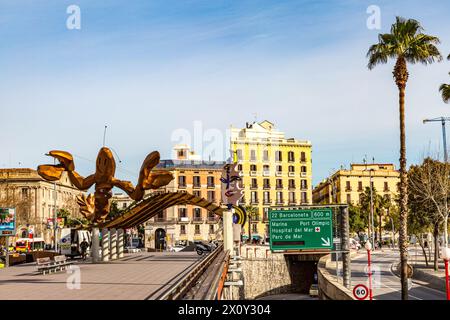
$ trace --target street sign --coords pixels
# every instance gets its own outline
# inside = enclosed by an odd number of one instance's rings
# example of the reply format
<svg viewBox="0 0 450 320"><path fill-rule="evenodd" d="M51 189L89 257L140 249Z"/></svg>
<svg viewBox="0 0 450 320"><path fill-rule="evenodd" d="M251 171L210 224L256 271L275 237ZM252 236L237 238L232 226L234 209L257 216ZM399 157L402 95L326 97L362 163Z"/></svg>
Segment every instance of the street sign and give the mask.
<svg viewBox="0 0 450 320"><path fill-rule="evenodd" d="M15 234L16 227L15 218L16 220L15 208L0 208L0 236L11 236Z"/></svg>
<svg viewBox="0 0 450 320"><path fill-rule="evenodd" d="M359 300L364 300L368 297L369 293L369 289L364 285L363 284L359 284L354 287L353 292L354 297Z"/></svg>
<svg viewBox="0 0 450 320"><path fill-rule="evenodd" d="M320 249L332 249L333 245L332 228L332 209L327 208L323 209L282 210L269 210L269 223L270 245L271 250L280 250L303 249L307 250Z"/></svg>

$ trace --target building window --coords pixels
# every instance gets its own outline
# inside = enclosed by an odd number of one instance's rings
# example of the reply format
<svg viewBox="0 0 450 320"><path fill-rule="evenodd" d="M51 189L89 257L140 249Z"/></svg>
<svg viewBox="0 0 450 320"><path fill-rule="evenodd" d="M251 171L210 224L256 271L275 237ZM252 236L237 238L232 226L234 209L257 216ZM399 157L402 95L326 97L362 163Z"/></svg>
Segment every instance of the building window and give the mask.
<svg viewBox="0 0 450 320"><path fill-rule="evenodd" d="M296 203L295 196L295 192L289 192L289 204L294 204Z"/></svg>
<svg viewBox="0 0 450 320"><path fill-rule="evenodd" d="M347 194L346 198L347 196L347 204L351 204L351 194Z"/></svg>
<svg viewBox="0 0 450 320"><path fill-rule="evenodd" d="M26 188L22 188L22 198L23 200L28 198L28 189Z"/></svg>
<svg viewBox="0 0 450 320"><path fill-rule="evenodd" d="M193 187L195 188L199 188L201 187L200 176L193 176Z"/></svg>
<svg viewBox="0 0 450 320"><path fill-rule="evenodd" d="M264 150L263 153L263 161L269 161L269 154L268 150Z"/></svg>
<svg viewBox="0 0 450 320"><path fill-rule="evenodd" d="M258 232L257 228L257 224L255 223L256 224L252 224L252 233L257 233Z"/></svg>
<svg viewBox="0 0 450 320"><path fill-rule="evenodd" d="M346 191L351 191L352 189L351 190L351 185L350 181L346 181Z"/></svg>
<svg viewBox="0 0 450 320"><path fill-rule="evenodd" d="M283 198L283 192L277 192L276 195L276 200L277 204L281 204L284 203Z"/></svg>
<svg viewBox="0 0 450 320"><path fill-rule="evenodd" d="M179 208L178 211L179 214L179 218L183 218L187 217L187 209L185 208Z"/></svg>
<svg viewBox="0 0 450 320"><path fill-rule="evenodd" d="M276 166L277 173L282 173L282 167L283 166L280 165Z"/></svg>
<svg viewBox="0 0 450 320"><path fill-rule="evenodd" d="M276 151L275 154L275 161L281 162L282 160L282 152L280 151Z"/></svg>
<svg viewBox="0 0 450 320"><path fill-rule="evenodd" d="M289 162L293 162L295 161L294 152L290 151L288 153L288 160Z"/></svg>
<svg viewBox="0 0 450 320"><path fill-rule="evenodd" d="M276 179L276 188L278 189L282 189L283 187L282 179Z"/></svg>
<svg viewBox="0 0 450 320"><path fill-rule="evenodd" d="M194 214L194 218L201 218L201 209L199 208L194 208L193 210Z"/></svg>
<svg viewBox="0 0 450 320"><path fill-rule="evenodd" d="M250 160L252 161L256 161L256 150L251 150L250 153Z"/></svg>
<svg viewBox="0 0 450 320"><path fill-rule="evenodd" d="M268 165L263 165L263 173L268 175L269 173L270 175L270 166Z"/></svg>
<svg viewBox="0 0 450 320"><path fill-rule="evenodd" d="M214 225L210 224L212 225L209 225L209 234L214 234Z"/></svg>
<svg viewBox="0 0 450 320"><path fill-rule="evenodd" d="M197 197L201 197L201 191L197 190L195 190L194 192L193 190L193 195Z"/></svg>
<svg viewBox="0 0 450 320"><path fill-rule="evenodd" d="M186 155L185 150L179 150L178 153L178 158L184 158Z"/></svg>
<svg viewBox="0 0 450 320"><path fill-rule="evenodd" d="M265 178L264 180L263 178L263 188L266 189L270 189L270 179Z"/></svg>
<svg viewBox="0 0 450 320"><path fill-rule="evenodd" d="M251 194L251 203L253 204L257 204L258 202L258 198L257 193L256 191L252 191Z"/></svg>
<svg viewBox="0 0 450 320"><path fill-rule="evenodd" d="M295 167L293 166L289 166L288 168L288 172L295 172Z"/></svg>
<svg viewBox="0 0 450 320"><path fill-rule="evenodd" d="M178 180L179 187L186 187L186 177L184 176L180 176L179 175Z"/></svg>
<svg viewBox="0 0 450 320"><path fill-rule="evenodd" d="M388 182L384 182L384 192L389 192L390 190L389 189Z"/></svg>
<svg viewBox="0 0 450 320"><path fill-rule="evenodd" d="M239 160L243 160L242 151L241 149L237 149L236 153L237 155L237 159Z"/></svg>
<svg viewBox="0 0 450 320"><path fill-rule="evenodd" d="M306 192L302 192L301 195L301 199L302 203L307 203L308 201L307 194Z"/></svg>
<svg viewBox="0 0 450 320"><path fill-rule="evenodd" d="M201 225L197 224L196 223L194 231L196 235L199 235L200 233L200 226Z"/></svg>
<svg viewBox="0 0 450 320"><path fill-rule="evenodd" d="M242 171L243 169L242 164L238 164L238 171Z"/></svg>
<svg viewBox="0 0 450 320"><path fill-rule="evenodd" d="M362 181L359 181L358 184L358 192L363 192L363 186Z"/></svg>
<svg viewBox="0 0 450 320"><path fill-rule="evenodd" d="M123 203L122 206L123 210L124 209L127 207L127 203Z"/></svg>
<svg viewBox="0 0 450 320"><path fill-rule="evenodd" d="M256 178L252 178L251 181L251 188L253 189L257 189L258 185L257 184L257 180Z"/></svg>
<svg viewBox="0 0 450 320"><path fill-rule="evenodd" d="M306 153L305 152L301 152L300 162L301 161L302 162L306 162Z"/></svg>
<svg viewBox="0 0 450 320"><path fill-rule="evenodd" d="M293 179L289 179L289 188L291 189L295 189L295 180Z"/></svg>
<svg viewBox="0 0 450 320"><path fill-rule="evenodd" d="M208 191L207 198L208 201L211 202L215 202L215 191Z"/></svg>
<svg viewBox="0 0 450 320"><path fill-rule="evenodd" d="M208 176L207 179L207 185L210 189L211 188L215 187L215 180L213 176Z"/></svg>
<svg viewBox="0 0 450 320"><path fill-rule="evenodd" d="M307 173L307 167L305 166L301 166L301 172L305 174Z"/></svg>
<svg viewBox="0 0 450 320"><path fill-rule="evenodd" d="M263 198L264 204L269 204L271 203L270 198L270 192L266 191L264 192L263 193Z"/></svg>
<svg viewBox="0 0 450 320"><path fill-rule="evenodd" d="M256 172L257 170L257 166L255 165L250 165L250 171L252 171Z"/></svg>
<svg viewBox="0 0 450 320"><path fill-rule="evenodd" d="M265 208L267 207L263 208L263 219L264 221L268 221L269 219L269 208Z"/></svg>
<svg viewBox="0 0 450 320"><path fill-rule="evenodd" d="M301 189L304 190L308 189L308 187L307 180L302 180L300 181L301 183Z"/></svg>
<svg viewBox="0 0 450 320"><path fill-rule="evenodd" d="M186 233L186 225L180 225L180 234L185 235Z"/></svg>

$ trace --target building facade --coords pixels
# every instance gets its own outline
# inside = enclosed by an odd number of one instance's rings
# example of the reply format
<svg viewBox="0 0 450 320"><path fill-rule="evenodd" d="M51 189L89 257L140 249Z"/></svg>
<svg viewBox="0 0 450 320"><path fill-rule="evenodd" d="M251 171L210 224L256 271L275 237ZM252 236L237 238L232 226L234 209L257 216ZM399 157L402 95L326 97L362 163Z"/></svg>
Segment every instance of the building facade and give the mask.
<svg viewBox="0 0 450 320"><path fill-rule="evenodd" d="M389 196L392 200L398 192L398 183L400 182L399 173L393 164L351 164L349 170L342 169L337 171L330 177L326 179L316 186L313 191L313 202L316 204L328 204L337 203L344 204L344 203L356 205L360 203L360 198L366 187L370 187L371 182L374 189L382 196Z"/></svg>
<svg viewBox="0 0 450 320"><path fill-rule="evenodd" d="M275 129L274 124L268 121L258 123L246 124L246 128L231 128L231 135L230 146L238 161L239 170L242 171L244 194L241 204L254 207L256 213L251 220L251 237L258 239L264 239L268 237L268 211L271 206L292 206L312 203L312 145L310 141L304 141L291 138L286 138L284 133ZM248 223L243 229L244 235L248 235Z"/></svg>
<svg viewBox="0 0 450 320"><path fill-rule="evenodd" d="M161 211L158 215L152 218L146 223L145 230L145 243L146 247L154 249L159 249L163 248L167 245L173 246L180 242L206 241L213 240L220 238L221 230L219 224L219 217L202 208L190 205L177 205ZM161 160L157 168L160 170L167 170L173 173L174 179L166 186L160 190L174 192L187 192L206 199L219 206L221 202L221 184L220 179L225 162L219 161L201 161L187 146L181 147L179 145L174 148L176 151L176 156L175 160Z"/></svg>
<svg viewBox="0 0 450 320"><path fill-rule="evenodd" d="M32 232L35 237L43 237L46 243L52 243L52 231L54 214L56 204L56 210L65 209L69 211L74 218L81 217L78 204L75 197L84 193L77 189L69 180L66 172L64 172L60 180L56 182L56 194L54 190L55 183L46 181L39 176L36 170L25 168L15 168L11 169L0 169L0 207L16 207L16 237L28 237L28 233Z"/></svg>

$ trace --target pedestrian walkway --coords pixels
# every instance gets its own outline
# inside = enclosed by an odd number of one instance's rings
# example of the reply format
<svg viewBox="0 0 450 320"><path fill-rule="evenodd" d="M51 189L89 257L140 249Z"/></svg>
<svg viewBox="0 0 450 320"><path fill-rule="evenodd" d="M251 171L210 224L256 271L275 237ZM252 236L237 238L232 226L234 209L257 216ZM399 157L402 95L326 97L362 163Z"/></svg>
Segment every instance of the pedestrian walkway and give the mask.
<svg viewBox="0 0 450 320"><path fill-rule="evenodd" d="M126 254L124 258L114 261L95 264L80 261L75 263L71 273L62 272L53 274L45 275L38 274L35 263L15 266L8 268L0 269L0 300L18 299L43 300L51 299L62 300L89 300L106 299L133 300L154 299L166 288L177 281L181 274L200 258L195 252L143 252L134 254Z"/></svg>

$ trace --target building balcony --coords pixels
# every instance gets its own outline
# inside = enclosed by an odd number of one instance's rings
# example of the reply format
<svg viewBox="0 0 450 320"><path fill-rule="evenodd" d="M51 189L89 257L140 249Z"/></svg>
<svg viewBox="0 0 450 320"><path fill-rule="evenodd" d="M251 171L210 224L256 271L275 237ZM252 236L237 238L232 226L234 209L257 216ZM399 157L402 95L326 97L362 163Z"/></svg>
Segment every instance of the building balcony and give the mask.
<svg viewBox="0 0 450 320"><path fill-rule="evenodd" d="M289 172L288 175L290 177L295 177L295 172Z"/></svg>
<svg viewBox="0 0 450 320"><path fill-rule="evenodd" d="M255 171L250 171L250 176L257 176L257 172Z"/></svg>
<svg viewBox="0 0 450 320"><path fill-rule="evenodd" d="M307 177L307 172L301 172L300 175L302 177Z"/></svg>
<svg viewBox="0 0 450 320"><path fill-rule="evenodd" d="M196 189L200 189L201 187L201 185L199 184L193 184L193 188Z"/></svg>
<svg viewBox="0 0 450 320"><path fill-rule="evenodd" d="M270 205L271 204L271 200L269 199L265 199L264 201L263 199L263 204L266 205Z"/></svg>
<svg viewBox="0 0 450 320"><path fill-rule="evenodd" d="M281 199L282 200L276 200L276 204L279 205L283 205L284 203L285 202Z"/></svg>
<svg viewBox="0 0 450 320"><path fill-rule="evenodd" d="M214 224L219 222L219 218L217 217L207 217L206 222L206 223L210 224Z"/></svg>
<svg viewBox="0 0 450 320"><path fill-rule="evenodd" d="M207 187L209 189L214 189L215 188L215 184L208 184Z"/></svg>
<svg viewBox="0 0 450 320"><path fill-rule="evenodd" d="M253 190L258 189L258 185L251 185L250 188L251 189Z"/></svg>
<svg viewBox="0 0 450 320"><path fill-rule="evenodd" d="M296 186L295 185L291 185L287 188L289 188L289 190L295 190L296 188Z"/></svg>
<svg viewBox="0 0 450 320"><path fill-rule="evenodd" d="M283 185L278 185L277 184L276 189L279 190L283 189Z"/></svg>
<svg viewBox="0 0 450 320"><path fill-rule="evenodd" d="M263 215L263 222L268 222L269 220L269 219L268 215Z"/></svg>
<svg viewBox="0 0 450 320"><path fill-rule="evenodd" d="M259 200L257 199L252 199L250 203L251 205L255 205L259 203Z"/></svg>
<svg viewBox="0 0 450 320"><path fill-rule="evenodd" d="M193 216L192 223L196 224L200 224L204 223L204 219L201 217L194 217Z"/></svg>
<svg viewBox="0 0 450 320"><path fill-rule="evenodd" d="M187 187L187 185L185 184L180 184L179 183L178 188L182 188L183 189Z"/></svg>
<svg viewBox="0 0 450 320"><path fill-rule="evenodd" d="M307 162L306 158L301 158L300 161L302 163L306 163Z"/></svg>
<svg viewBox="0 0 450 320"><path fill-rule="evenodd" d="M266 177L270 176L270 171L269 171L265 170L267 171L263 171L263 176L267 176Z"/></svg>
<svg viewBox="0 0 450 320"><path fill-rule="evenodd" d="M270 185L265 185L264 184L263 189L267 190L271 188Z"/></svg>
<svg viewBox="0 0 450 320"><path fill-rule="evenodd" d="M307 191L308 189L308 187L306 186L302 186L299 188L303 191Z"/></svg>
<svg viewBox="0 0 450 320"><path fill-rule="evenodd" d="M351 192L352 190L352 188L346 188L345 191L347 192Z"/></svg>
<svg viewBox="0 0 450 320"><path fill-rule="evenodd" d="M181 224L188 224L190 221L189 217L179 217L177 222Z"/></svg>
<svg viewBox="0 0 450 320"><path fill-rule="evenodd" d="M295 199L291 200L289 200L289 205L296 205L297 203Z"/></svg>

